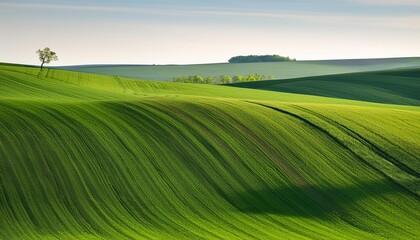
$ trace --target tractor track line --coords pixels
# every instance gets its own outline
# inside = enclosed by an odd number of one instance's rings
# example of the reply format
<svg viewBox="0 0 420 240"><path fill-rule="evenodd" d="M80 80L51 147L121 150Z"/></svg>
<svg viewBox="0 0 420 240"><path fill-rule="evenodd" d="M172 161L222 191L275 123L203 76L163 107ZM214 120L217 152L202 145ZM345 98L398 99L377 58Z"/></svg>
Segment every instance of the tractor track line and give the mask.
<svg viewBox="0 0 420 240"><path fill-rule="evenodd" d="M261 103L249 101L244 101L246 102L264 107L295 118L299 120L320 131L328 136L332 139L339 145L350 152L352 154L358 159L365 164L376 171L380 174L387 179L391 180L393 182L409 192L418 199L420 200L420 196L415 192L395 180L379 169L364 159L356 153L349 147L338 139L337 137L330 133L328 131L306 119L294 113L275 107Z"/></svg>
<svg viewBox="0 0 420 240"><path fill-rule="evenodd" d="M420 178L420 174L403 163L394 158L381 149L373 143L361 135L347 127L323 115L303 107L295 107L307 113L315 116L323 120L328 123L337 127L342 131L354 138L366 146L371 150L384 159L408 174L413 176L417 178Z"/></svg>

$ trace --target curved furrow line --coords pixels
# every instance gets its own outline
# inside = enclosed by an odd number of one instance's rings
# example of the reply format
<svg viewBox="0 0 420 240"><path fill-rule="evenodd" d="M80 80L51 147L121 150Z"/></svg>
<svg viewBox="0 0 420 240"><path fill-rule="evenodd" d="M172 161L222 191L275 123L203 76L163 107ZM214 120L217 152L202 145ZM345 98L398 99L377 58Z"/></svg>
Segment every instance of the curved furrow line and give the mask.
<svg viewBox="0 0 420 240"><path fill-rule="evenodd" d="M419 199L417 194L411 191L404 185L399 183L398 179L394 179L381 171L372 166L369 162L365 160L352 150L352 148L346 145L345 142L341 142L341 139L323 128L324 126L318 126L318 123L314 123L304 117L292 112L276 107L262 103L254 103L254 104L291 116L304 122L308 125L324 133L336 143L348 151L357 159L364 164L368 165L378 173L387 179L391 180L403 189L402 194L407 194L413 196L418 200ZM360 224L360 220L354 220L354 215L360 214L364 215L368 212L367 209L362 210L357 208L356 209L352 209L352 213L348 215L349 214L340 214L339 218L348 224L355 226L355 227L364 231L371 232L372 229L362 224ZM372 217L375 216L376 220L382 222L381 224L390 227L394 227L392 223L393 219L381 219L380 214L380 210L379 212L373 209L369 211ZM378 191L374 189L376 188L371 188L370 191ZM399 206L399 203L396 203L395 207ZM403 229L397 228L399 232ZM353 191L355 190L350 190L349 193ZM361 212L356 214L359 210ZM378 231L376 234L380 234ZM375 194L380 194L379 192Z"/></svg>
<svg viewBox="0 0 420 240"><path fill-rule="evenodd" d="M378 161L377 156L381 159L383 159L376 154L373 156L365 151L359 151L367 146L355 139L349 140L350 139L340 138L337 134L336 136L337 132L332 133L331 130L327 130L326 126L323 126L323 123L316 123L304 117L300 114L295 113L269 105L257 102L246 101L252 103L289 115L294 117L302 121L326 134L330 136L336 142L341 146L349 151L355 155L358 159L366 164L373 169L380 173L385 177L393 181L415 195L418 198L420 198L420 194L417 182L419 181L417 177L408 174L387 160L388 165L385 165L383 160ZM355 140L357 141L357 146L352 146ZM346 133L342 132L338 134L343 134L346 136L350 136ZM331 127L335 127L334 125L330 125Z"/></svg>
<svg viewBox="0 0 420 240"><path fill-rule="evenodd" d="M334 120L316 112L312 111L306 107L300 106L293 106L294 108L299 109L315 116L337 127L348 135L352 137L366 146L374 152L385 160L391 163L396 167L417 178L420 178L420 174L413 169L388 154L384 151L378 146L360 134L346 126Z"/></svg>
<svg viewBox="0 0 420 240"><path fill-rule="evenodd" d="M368 128L362 124L359 123L351 119L349 119L347 118L346 120L359 127L363 129L363 131L369 132L369 134L371 134L384 141L389 145L395 145L395 143L384 136L378 133L378 132ZM405 149L401 148L400 149L401 151L405 151L403 152L408 155L410 158L415 159L419 157L415 152L406 151ZM391 153L386 152L387 155L390 155ZM417 172L414 168L413 171ZM395 159L395 157L392 157L391 155L391 157ZM381 151L386 151L384 150L383 150ZM414 125L413 127L415 127Z"/></svg>

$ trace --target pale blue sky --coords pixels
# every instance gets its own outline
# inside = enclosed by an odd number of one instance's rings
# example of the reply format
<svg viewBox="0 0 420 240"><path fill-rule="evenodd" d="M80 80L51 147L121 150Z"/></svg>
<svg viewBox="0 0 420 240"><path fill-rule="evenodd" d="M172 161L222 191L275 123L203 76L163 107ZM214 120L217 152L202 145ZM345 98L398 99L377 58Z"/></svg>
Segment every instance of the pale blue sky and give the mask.
<svg viewBox="0 0 420 240"><path fill-rule="evenodd" d="M225 62L233 55L262 54L278 54L303 59L375 58L380 57L420 56L420 0L303 0L299 1L287 0L209 0L205 1L175 0L134 1L134 0L111 1L21 0L0 0L0 61L33 64L37 64L36 49L48 46L57 52L60 60L55 65L109 63L149 64Z"/></svg>

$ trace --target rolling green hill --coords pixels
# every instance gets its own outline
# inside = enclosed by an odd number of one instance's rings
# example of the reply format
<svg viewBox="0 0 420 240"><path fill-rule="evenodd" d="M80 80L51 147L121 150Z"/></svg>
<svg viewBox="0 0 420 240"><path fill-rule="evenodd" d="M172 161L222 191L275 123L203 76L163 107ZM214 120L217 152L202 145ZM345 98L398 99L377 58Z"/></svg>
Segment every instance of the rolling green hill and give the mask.
<svg viewBox="0 0 420 240"><path fill-rule="evenodd" d="M310 77L285 80L275 80L252 82L232 84L231 86L247 88L269 90L273 91L294 93L330 97L336 98L357 100L384 103L411 105L420 106L420 96L419 92L420 86L420 68L412 69L372 72L346 74L323 76Z"/></svg>
<svg viewBox="0 0 420 240"><path fill-rule="evenodd" d="M420 107L373 103L333 98L220 86L168 83L136 80L52 69L37 75L38 69L22 66L0 65L0 217L0 239L285 239L415 239L420 237L419 171L420 141Z"/></svg>
<svg viewBox="0 0 420 240"><path fill-rule="evenodd" d="M387 59L362 59L340 60L301 61L293 62L259 63L227 64L228 63L212 64L188 65L87 65L59 67L64 69L82 72L143 79L167 81L172 79L173 77L195 75L209 76L230 75L244 75L257 73L264 75L271 75L278 79L283 79L334 74L355 72L370 71L404 68L416 68L420 67L420 58L391 58Z"/></svg>

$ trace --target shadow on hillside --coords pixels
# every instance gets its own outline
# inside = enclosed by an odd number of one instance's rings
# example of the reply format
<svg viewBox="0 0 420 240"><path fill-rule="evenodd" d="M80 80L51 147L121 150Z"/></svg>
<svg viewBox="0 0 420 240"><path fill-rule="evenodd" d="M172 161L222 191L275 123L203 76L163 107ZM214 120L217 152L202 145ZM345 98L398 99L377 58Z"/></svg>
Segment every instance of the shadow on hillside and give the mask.
<svg viewBox="0 0 420 240"><path fill-rule="evenodd" d="M350 207L360 209L359 201L371 198L383 198L396 195L404 195L408 197L418 198L418 197L392 182L385 180L382 182L371 182L363 183L354 186L329 188L321 188L314 186L309 186L279 187L275 189L248 190L246 191L233 193L228 196L224 194L225 199L241 212L249 213L274 214L289 216L294 216L312 218L330 218L334 216L346 217L346 210Z"/></svg>
<svg viewBox="0 0 420 240"><path fill-rule="evenodd" d="M229 86L235 87L248 88L290 93L353 100L389 104L394 104L419 106L420 98L418 92L418 79L420 72L417 68L413 70L405 71L375 72L369 73L357 73L333 75L308 77L284 80L271 80L252 82L237 83Z"/></svg>

